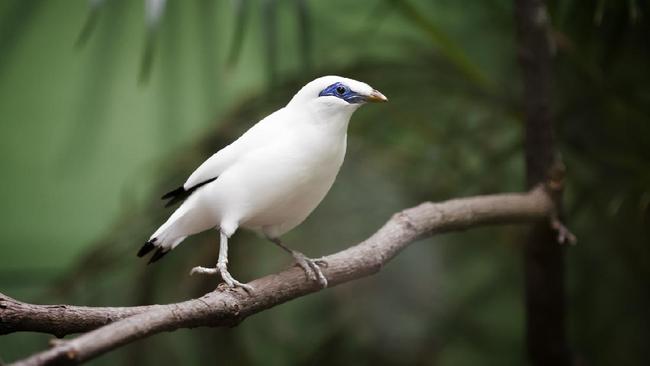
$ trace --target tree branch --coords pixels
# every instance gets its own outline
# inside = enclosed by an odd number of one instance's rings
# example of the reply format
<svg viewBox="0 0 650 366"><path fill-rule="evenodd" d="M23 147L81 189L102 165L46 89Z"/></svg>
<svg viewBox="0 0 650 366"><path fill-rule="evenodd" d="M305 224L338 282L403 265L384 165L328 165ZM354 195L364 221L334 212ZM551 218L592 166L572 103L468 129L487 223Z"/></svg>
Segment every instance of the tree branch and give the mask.
<svg viewBox="0 0 650 366"><path fill-rule="evenodd" d="M36 305L26 304L4 296L0 296L0 334L22 331L34 331L50 333L59 336L76 332L91 331L76 338L58 342L50 349L15 363L17 365L77 364L91 359L116 348L142 338L165 331L203 326L234 326L251 315L298 297L320 290L318 284L308 281L300 268L292 267L281 272L263 277L249 283L256 290L250 296L240 289L234 290L223 286L199 298L173 304L132 307L99 308L64 305ZM323 271L332 286L376 273L389 261L414 240L435 234L466 229L483 225L519 223L539 221L554 216L553 201L546 188L538 187L527 193L513 193L481 196L451 200L440 203L427 202L397 213L381 228L368 239L352 247L324 258L329 265Z"/></svg>

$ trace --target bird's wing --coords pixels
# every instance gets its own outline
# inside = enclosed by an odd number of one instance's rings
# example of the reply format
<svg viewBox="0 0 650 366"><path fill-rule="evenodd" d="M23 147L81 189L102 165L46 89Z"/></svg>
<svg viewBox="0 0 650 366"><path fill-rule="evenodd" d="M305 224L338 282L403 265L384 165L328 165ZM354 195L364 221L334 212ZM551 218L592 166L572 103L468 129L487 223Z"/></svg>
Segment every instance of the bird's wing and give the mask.
<svg viewBox="0 0 650 366"><path fill-rule="evenodd" d="M216 180L218 176L238 160L242 156L254 150L261 148L273 142L281 131L283 126L282 122L283 108L268 116L256 124L234 142L214 154L200 165L190 176L182 186L163 195L161 199L171 199L165 206L169 206L184 200L197 189L204 185Z"/></svg>

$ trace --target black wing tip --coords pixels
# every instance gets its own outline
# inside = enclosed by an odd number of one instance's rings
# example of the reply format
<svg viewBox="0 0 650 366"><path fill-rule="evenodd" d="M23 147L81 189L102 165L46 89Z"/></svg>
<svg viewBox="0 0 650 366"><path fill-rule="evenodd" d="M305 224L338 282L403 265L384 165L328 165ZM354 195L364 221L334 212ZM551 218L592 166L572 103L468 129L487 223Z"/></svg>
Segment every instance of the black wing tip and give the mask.
<svg viewBox="0 0 650 366"><path fill-rule="evenodd" d="M161 197L162 200L170 200L165 203L164 207L169 207L174 205L185 200L192 193L193 189L185 190L184 186L181 186L169 192L168 192Z"/></svg>
<svg viewBox="0 0 650 366"><path fill-rule="evenodd" d="M182 202L186 199L195 191L199 188L211 182L215 181L219 177L213 177L215 178L208 179L189 188L190 189L185 189L183 185L163 195L161 198L163 200L170 199L165 205L165 207L169 207L174 205L180 202Z"/></svg>
<svg viewBox="0 0 650 366"><path fill-rule="evenodd" d="M185 190L183 186L181 186L171 191L166 193L162 196L161 197L162 200L165 200L170 198L174 198L178 196L183 195L185 192Z"/></svg>
<svg viewBox="0 0 650 366"><path fill-rule="evenodd" d="M138 257L142 257L152 251L155 247L154 243L156 242L156 238L155 238L146 242L140 249L137 254Z"/></svg>
<svg viewBox="0 0 650 366"><path fill-rule="evenodd" d="M183 201L188 198L191 194L199 188L217 179L219 177L213 177L215 178L208 179L189 188L190 189L185 189L183 185L165 194L160 198L163 200L170 200L165 204L165 208L171 206Z"/></svg>
<svg viewBox="0 0 650 366"><path fill-rule="evenodd" d="M173 206L178 203L183 201L184 199L179 196L177 196L172 198L167 202L166 202L164 206L165 208Z"/></svg>
<svg viewBox="0 0 650 366"><path fill-rule="evenodd" d="M162 248L158 248L156 252L153 255L148 262L148 264L151 264L159 260L163 257L168 253L169 253L169 250L165 250Z"/></svg>

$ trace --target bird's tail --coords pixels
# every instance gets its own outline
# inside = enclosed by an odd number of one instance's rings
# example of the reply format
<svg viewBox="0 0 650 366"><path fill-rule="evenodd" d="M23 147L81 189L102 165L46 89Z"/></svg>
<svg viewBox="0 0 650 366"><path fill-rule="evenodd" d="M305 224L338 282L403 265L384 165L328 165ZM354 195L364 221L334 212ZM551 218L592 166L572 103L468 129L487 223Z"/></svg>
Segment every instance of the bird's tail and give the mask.
<svg viewBox="0 0 650 366"><path fill-rule="evenodd" d="M158 238L153 238L147 241L141 248L137 253L138 257L141 257L156 249L156 250L148 262L148 264L154 263L160 259L168 253L184 240L186 236L175 239L170 246L164 245L159 244Z"/></svg>
<svg viewBox="0 0 650 366"><path fill-rule="evenodd" d="M180 232L182 225L178 225L180 220L181 222L185 213L182 206L161 226L156 231L137 253L137 257L142 257L155 249L156 250L148 262L149 264L157 261L176 247L187 237L187 234Z"/></svg>

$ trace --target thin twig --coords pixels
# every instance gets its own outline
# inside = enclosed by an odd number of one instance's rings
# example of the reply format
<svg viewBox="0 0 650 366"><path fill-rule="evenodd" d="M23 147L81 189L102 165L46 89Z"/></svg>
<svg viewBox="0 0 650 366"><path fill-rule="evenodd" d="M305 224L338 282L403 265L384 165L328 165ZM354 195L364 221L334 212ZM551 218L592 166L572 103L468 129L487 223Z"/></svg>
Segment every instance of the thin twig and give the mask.
<svg viewBox="0 0 650 366"><path fill-rule="evenodd" d="M551 228L557 232L557 242L560 244L568 244L573 245L577 244L577 239L575 235L567 228L557 216L558 215L553 215L550 220Z"/></svg>

